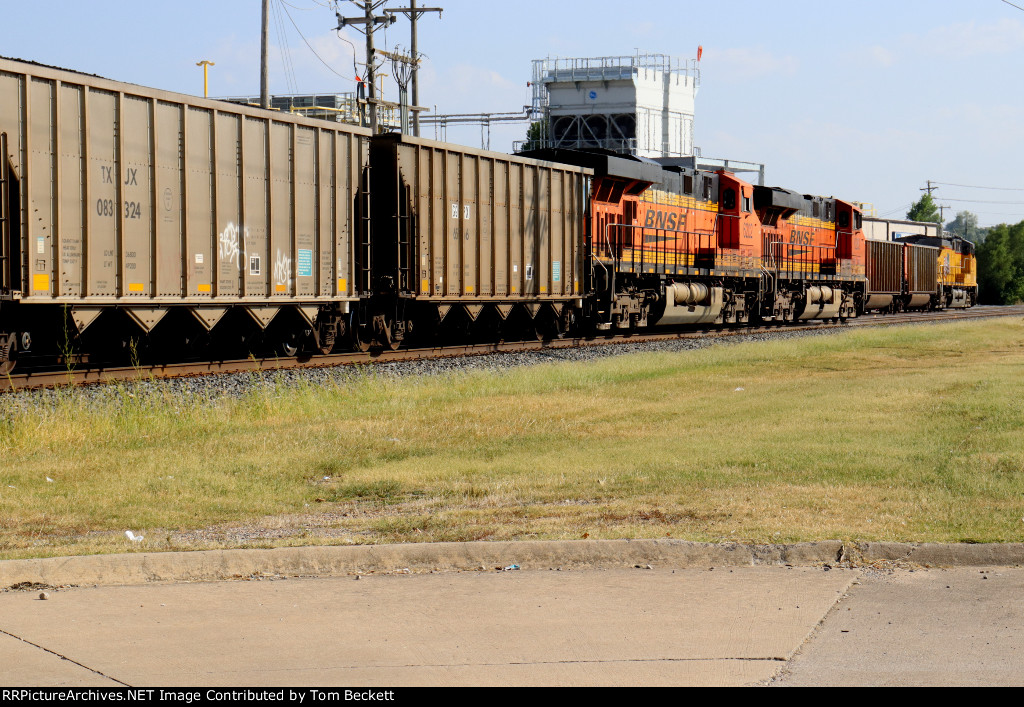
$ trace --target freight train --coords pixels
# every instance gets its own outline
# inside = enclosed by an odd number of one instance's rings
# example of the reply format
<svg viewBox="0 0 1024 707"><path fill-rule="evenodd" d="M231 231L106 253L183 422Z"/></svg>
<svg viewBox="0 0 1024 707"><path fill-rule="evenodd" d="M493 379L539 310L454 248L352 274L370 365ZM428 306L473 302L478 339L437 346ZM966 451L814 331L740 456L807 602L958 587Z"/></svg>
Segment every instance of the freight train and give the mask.
<svg viewBox="0 0 1024 707"><path fill-rule="evenodd" d="M844 321L870 311L973 306L978 295L972 246L956 238L930 242L876 242L864 239L861 210L853 202L752 185L725 171L707 172L599 152L553 151L511 156L394 134L374 135L362 128L155 90L20 61L0 59L0 372L9 371L20 357L82 354L114 358L127 352L166 356L270 347L287 356L476 339L586 335L677 325L727 326L759 322Z"/></svg>

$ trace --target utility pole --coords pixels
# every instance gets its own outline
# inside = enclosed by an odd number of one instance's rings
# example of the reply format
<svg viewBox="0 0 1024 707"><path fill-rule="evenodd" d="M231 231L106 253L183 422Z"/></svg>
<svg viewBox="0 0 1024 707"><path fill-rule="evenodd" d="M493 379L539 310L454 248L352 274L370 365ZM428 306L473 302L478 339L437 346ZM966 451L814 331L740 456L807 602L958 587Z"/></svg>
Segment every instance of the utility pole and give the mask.
<svg viewBox="0 0 1024 707"><path fill-rule="evenodd" d="M428 12L437 12L440 18L444 8L417 8L417 0L410 0L409 8L394 8L389 10L393 12L401 12L409 18L411 23L411 54L414 61L412 69L412 106L419 106L418 72L420 57L418 50L418 38L417 25L418 19ZM420 137L420 125L419 110L413 110L413 132L416 137Z"/></svg>
<svg viewBox="0 0 1024 707"><path fill-rule="evenodd" d="M932 186L932 181L928 179L927 184L928 186L925 188L921 188L920 191L926 191L930 197L932 196L932 192L938 189L938 186Z"/></svg>
<svg viewBox="0 0 1024 707"><path fill-rule="evenodd" d="M388 0L349 0L355 5L364 11L364 17L344 18L337 12L338 31L347 26L352 26L366 35L366 70L364 79L367 83L367 98L369 117L369 126L373 134L378 133L377 104L375 78L375 55L373 35L379 25L387 26L396 22L397 18L387 10L380 16L374 16L374 11L381 7Z"/></svg>
<svg viewBox="0 0 1024 707"><path fill-rule="evenodd" d="M261 107L265 109L270 109L268 60L269 50L269 8L270 0L262 0L261 55L261 77L260 81L261 91Z"/></svg>

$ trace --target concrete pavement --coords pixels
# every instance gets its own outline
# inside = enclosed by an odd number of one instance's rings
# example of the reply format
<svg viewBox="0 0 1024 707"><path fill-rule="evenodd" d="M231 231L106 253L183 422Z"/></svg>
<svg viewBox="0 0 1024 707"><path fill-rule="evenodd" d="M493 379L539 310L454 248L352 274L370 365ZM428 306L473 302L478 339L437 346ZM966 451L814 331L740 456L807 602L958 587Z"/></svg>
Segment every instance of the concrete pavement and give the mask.
<svg viewBox="0 0 1024 707"><path fill-rule="evenodd" d="M809 641L788 664L774 684L812 686L933 686L1024 685L1024 570L1000 568L989 569L963 568L882 574L872 573L850 587L847 596L835 606Z"/></svg>
<svg viewBox="0 0 1024 707"><path fill-rule="evenodd" d="M603 562L542 566L522 562L522 571L435 570L417 566L408 573L285 579L271 564L244 579L215 582L164 582L117 586L110 566L126 567L125 557L92 559L110 584L51 590L49 600L38 600L39 590L0 592L0 686L110 685L153 686L655 685L725 685L1024 684L1024 569L965 567L952 569L786 566L779 552L760 564L700 564L700 559L623 567L630 557L602 548ZM0 562L0 587L15 572L24 574L26 566ZM472 559L495 548L462 547ZM194 554L195 564L214 561L207 555ZM163 558L179 564L189 558Z"/></svg>

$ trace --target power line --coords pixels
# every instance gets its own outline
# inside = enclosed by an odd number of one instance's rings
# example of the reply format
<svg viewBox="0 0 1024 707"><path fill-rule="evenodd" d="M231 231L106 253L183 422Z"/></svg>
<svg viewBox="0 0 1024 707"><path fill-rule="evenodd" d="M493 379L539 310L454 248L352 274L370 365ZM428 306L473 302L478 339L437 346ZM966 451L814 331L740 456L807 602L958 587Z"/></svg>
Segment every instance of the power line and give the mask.
<svg viewBox="0 0 1024 707"><path fill-rule="evenodd" d="M1005 3L1020 10L1024 11L1024 7L1019 6L1013 3L1008 0L1003 0L1001 1Z"/></svg>
<svg viewBox="0 0 1024 707"><path fill-rule="evenodd" d="M937 182L932 182L935 184L964 188L1007 191L1020 191L1024 192L1024 189L1018 188L995 187L968 185L957 184Z"/></svg>
<svg viewBox="0 0 1024 707"><path fill-rule="evenodd" d="M943 197L944 200L949 201L972 203L1006 205L1024 205L1024 202L993 201L964 199L959 199Z"/></svg>
<svg viewBox="0 0 1024 707"><path fill-rule="evenodd" d="M315 50L306 39L286 8L284 8L286 14L299 35L310 50L326 68L339 77L348 81L354 80L339 73L330 66Z"/></svg>
<svg viewBox="0 0 1024 707"><path fill-rule="evenodd" d="M912 206L912 204L906 204L906 205L895 208L880 214L880 217L884 217L902 211L907 212Z"/></svg>
<svg viewBox="0 0 1024 707"><path fill-rule="evenodd" d="M298 94L297 82L291 57L291 52L281 14L281 9L287 9L280 5L280 0L272 0L271 5L279 40L282 46L282 62L284 66L285 79L291 94Z"/></svg>

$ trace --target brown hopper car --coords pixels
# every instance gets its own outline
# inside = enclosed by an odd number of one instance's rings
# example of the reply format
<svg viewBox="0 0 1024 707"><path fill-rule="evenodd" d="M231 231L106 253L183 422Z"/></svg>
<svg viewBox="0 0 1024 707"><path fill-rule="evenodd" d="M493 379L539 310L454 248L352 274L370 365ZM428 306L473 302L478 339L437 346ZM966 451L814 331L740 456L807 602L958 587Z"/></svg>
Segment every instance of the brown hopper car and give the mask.
<svg viewBox="0 0 1024 707"><path fill-rule="evenodd" d="M589 170L461 147L401 135L386 135L374 140L372 148L373 237L374 291L386 295L371 306L377 333L384 331L387 341L398 343L417 322L434 329L448 317L473 324L482 317L502 326L518 319L521 327L544 333L562 331L581 312L584 259L584 232ZM396 331L386 330L392 321Z"/></svg>
<svg viewBox="0 0 1024 707"><path fill-rule="evenodd" d="M367 215L363 185L368 176L369 131L114 82L77 73L0 59L0 132L3 136L4 220L0 312L17 298L19 313L27 316L36 332L61 332L66 311L79 335L106 317L117 332L119 314L127 315L145 333L152 332L164 317L175 310L190 315L203 330L210 331L231 309L245 314L257 330L264 330L286 309L280 339L286 350L296 344L300 330L314 332L322 348L331 347L339 320L358 297L353 276L355 232ZM25 333L0 329L18 347Z"/></svg>

